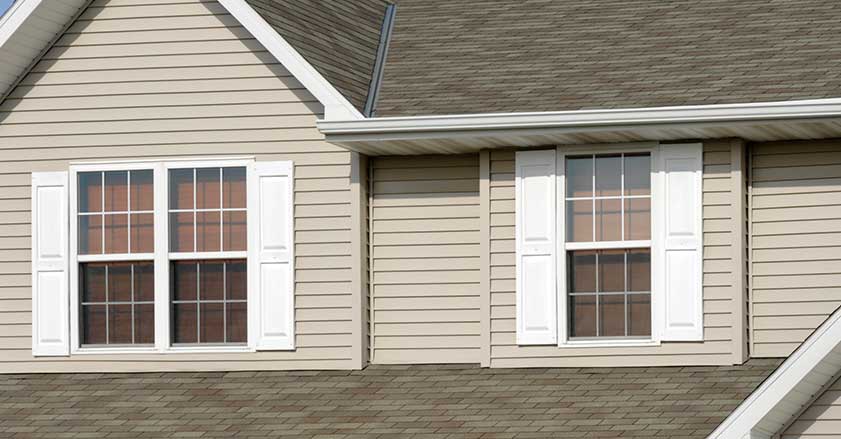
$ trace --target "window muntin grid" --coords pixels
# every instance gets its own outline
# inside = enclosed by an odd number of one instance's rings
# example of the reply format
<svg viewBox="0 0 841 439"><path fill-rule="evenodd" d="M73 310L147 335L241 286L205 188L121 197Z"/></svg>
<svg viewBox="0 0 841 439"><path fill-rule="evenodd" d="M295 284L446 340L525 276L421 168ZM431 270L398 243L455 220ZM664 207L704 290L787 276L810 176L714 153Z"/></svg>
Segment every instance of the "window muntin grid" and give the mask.
<svg viewBox="0 0 841 439"><path fill-rule="evenodd" d="M88 346L153 345L155 324L154 313L154 264L150 262L108 262L104 263L80 263L79 287L80 293L80 340L83 347Z"/></svg>
<svg viewBox="0 0 841 439"><path fill-rule="evenodd" d="M132 170L82 172L78 174L78 255L122 254L150 254L154 252L154 208L153 171L149 169Z"/></svg>
<svg viewBox="0 0 841 439"><path fill-rule="evenodd" d="M568 331L570 340L617 338L651 338L651 288L650 284L651 212L651 153L629 153L570 155L565 159L565 190L566 234ZM585 271L588 264L593 275L591 285L586 288L581 285L581 270ZM638 287L639 279L647 279L644 288Z"/></svg>

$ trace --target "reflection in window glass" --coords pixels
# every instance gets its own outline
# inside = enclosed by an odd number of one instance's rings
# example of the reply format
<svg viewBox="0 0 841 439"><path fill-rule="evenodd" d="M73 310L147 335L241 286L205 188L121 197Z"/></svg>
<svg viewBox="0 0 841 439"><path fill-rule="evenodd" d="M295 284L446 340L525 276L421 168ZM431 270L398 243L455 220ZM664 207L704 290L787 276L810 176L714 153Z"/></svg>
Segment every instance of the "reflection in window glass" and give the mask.
<svg viewBox="0 0 841 439"><path fill-rule="evenodd" d="M153 262L141 262L80 263L80 326L81 342L82 346L97 345L150 345L154 343L154 269Z"/></svg>
<svg viewBox="0 0 841 439"><path fill-rule="evenodd" d="M153 184L153 172L149 170L132 170L128 171L85 172L78 173L78 251L80 255L143 253L150 253L154 251Z"/></svg>
<svg viewBox="0 0 841 439"><path fill-rule="evenodd" d="M172 263L171 272L172 296L173 344L242 344L246 342L247 328L247 293L246 260L204 260L202 261L177 261Z"/></svg>

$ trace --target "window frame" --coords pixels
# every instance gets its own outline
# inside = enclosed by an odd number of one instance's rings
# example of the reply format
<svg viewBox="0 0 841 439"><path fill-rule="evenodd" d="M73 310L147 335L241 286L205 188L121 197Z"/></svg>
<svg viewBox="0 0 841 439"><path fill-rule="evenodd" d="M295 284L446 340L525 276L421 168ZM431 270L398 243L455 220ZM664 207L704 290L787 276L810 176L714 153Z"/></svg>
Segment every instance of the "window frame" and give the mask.
<svg viewBox="0 0 841 439"><path fill-rule="evenodd" d="M659 278L656 274L662 272L660 257L663 200L661 186L661 175L658 143L632 144L598 145L557 146L556 153L556 260L557 278L556 282L558 331L558 347L564 348L660 346L659 322L661 305L663 300ZM566 242L566 160L568 156L621 154L650 153L651 172L651 190L650 194L651 206L650 240L609 241L587 242ZM647 338L633 337L614 337L575 339L569 337L569 326L567 251L579 250L634 249L632 248L650 248L651 262L651 336Z"/></svg>
<svg viewBox="0 0 841 439"><path fill-rule="evenodd" d="M71 355L80 354L206 353L223 352L255 352L257 339L256 316L260 305L257 287L248 281L247 290L247 341L245 345L173 346L171 341L170 304L171 297L169 273L170 262L174 260L191 259L245 259L247 264L257 260L256 251L250 243L251 226L247 226L245 251L225 252L169 252L169 170L179 168L246 167L246 212L250 213L253 188L251 184L255 162L254 157L249 157L181 158L71 163L69 167L69 235L70 323ZM79 264L87 262L133 261L153 260L155 293L154 298L154 346L81 346L79 271ZM154 253L78 255L78 174L84 172L127 171L133 170L153 170L154 242Z"/></svg>

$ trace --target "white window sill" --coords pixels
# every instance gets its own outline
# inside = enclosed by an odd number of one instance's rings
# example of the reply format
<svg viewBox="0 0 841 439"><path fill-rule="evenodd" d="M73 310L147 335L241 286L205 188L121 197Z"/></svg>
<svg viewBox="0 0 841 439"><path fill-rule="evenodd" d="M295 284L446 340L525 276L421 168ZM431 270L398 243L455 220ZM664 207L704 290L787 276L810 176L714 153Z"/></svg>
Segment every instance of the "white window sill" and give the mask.
<svg viewBox="0 0 841 439"><path fill-rule="evenodd" d="M558 347L563 349L566 348L615 348L638 347L652 347L661 345L660 341L650 340L606 340L602 341L598 340L583 340L581 341L569 341L559 344Z"/></svg>
<svg viewBox="0 0 841 439"><path fill-rule="evenodd" d="M194 354L217 353L249 353L256 352L256 350L247 346L178 346L174 347L170 347L164 350L159 350L154 347L121 347L117 348L101 347L91 347L79 348L71 352L71 355L104 355L161 354Z"/></svg>

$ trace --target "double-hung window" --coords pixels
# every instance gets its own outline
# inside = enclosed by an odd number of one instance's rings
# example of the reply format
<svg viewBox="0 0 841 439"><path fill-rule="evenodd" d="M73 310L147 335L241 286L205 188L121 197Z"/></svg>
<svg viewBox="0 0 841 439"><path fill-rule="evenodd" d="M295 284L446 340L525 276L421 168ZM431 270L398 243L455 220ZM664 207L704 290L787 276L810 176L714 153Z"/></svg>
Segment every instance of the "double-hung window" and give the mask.
<svg viewBox="0 0 841 439"><path fill-rule="evenodd" d="M293 179L291 162L255 162L249 159L75 164L69 173L33 174L33 251L34 265L33 352L39 355L109 352L177 352L294 349L293 254ZM70 307L61 306L62 296L69 300Z"/></svg>
<svg viewBox="0 0 841 439"><path fill-rule="evenodd" d="M581 148L577 147L518 152L516 162L516 274L517 344L557 344L561 346L589 346L651 344L666 340L699 341L703 334L701 284L701 189L702 157L700 144Z"/></svg>

